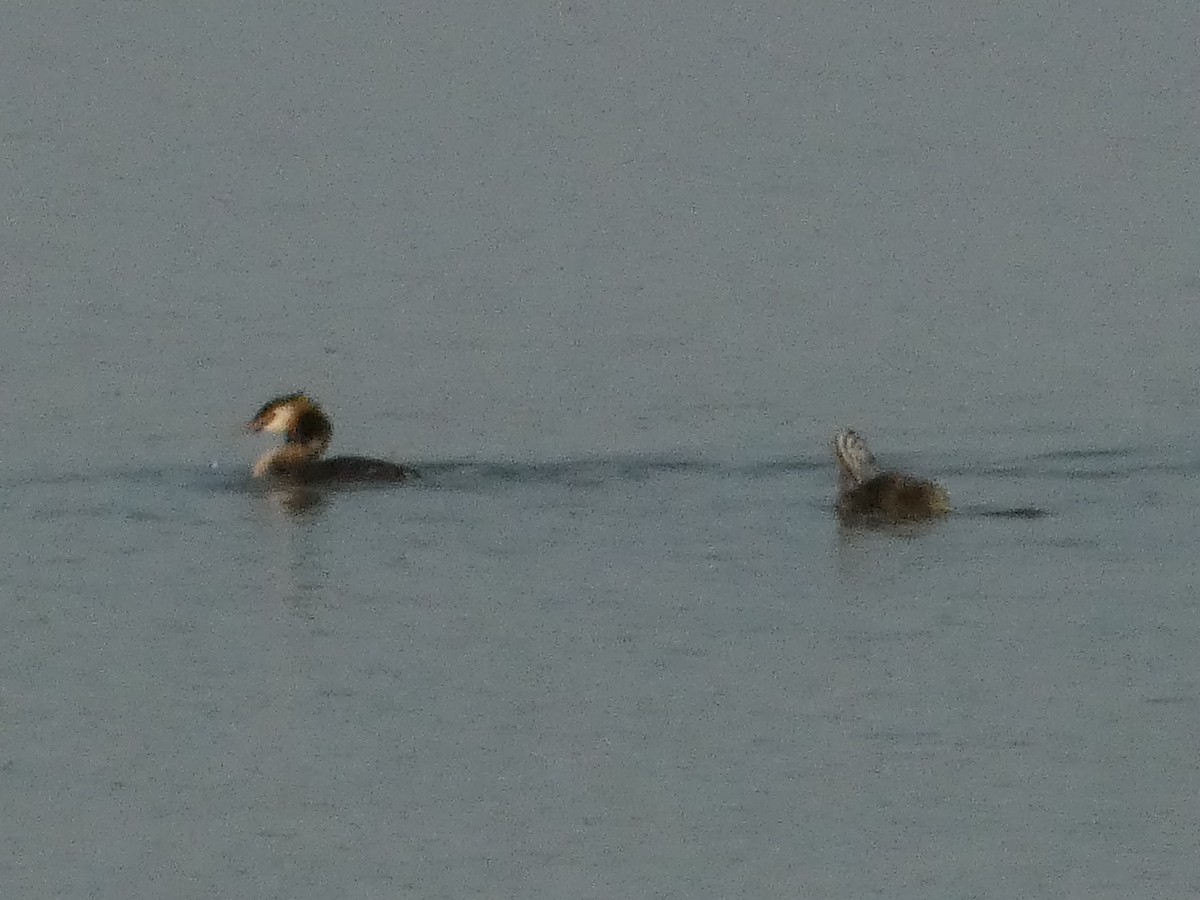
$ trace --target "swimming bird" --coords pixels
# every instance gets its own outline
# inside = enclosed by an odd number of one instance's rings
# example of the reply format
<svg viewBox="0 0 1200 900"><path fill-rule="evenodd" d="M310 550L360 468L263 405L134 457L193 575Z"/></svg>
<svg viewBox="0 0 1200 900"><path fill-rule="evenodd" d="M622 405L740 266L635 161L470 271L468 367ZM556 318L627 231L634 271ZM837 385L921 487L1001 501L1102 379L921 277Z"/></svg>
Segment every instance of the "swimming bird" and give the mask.
<svg viewBox="0 0 1200 900"><path fill-rule="evenodd" d="M880 471L864 439L854 430L845 427L837 432L833 441L833 450L839 469L839 492L837 507L839 515L844 522L897 522L935 518L951 512L949 496L943 487L931 481L894 471Z"/></svg>
<svg viewBox="0 0 1200 900"><path fill-rule="evenodd" d="M263 405L246 426L247 431L284 434L284 443L262 455L252 468L254 477L301 484L372 482L402 482L417 476L416 470L390 461L357 456L345 456L323 459L332 438L333 429L330 419L313 399L301 392L275 397Z"/></svg>

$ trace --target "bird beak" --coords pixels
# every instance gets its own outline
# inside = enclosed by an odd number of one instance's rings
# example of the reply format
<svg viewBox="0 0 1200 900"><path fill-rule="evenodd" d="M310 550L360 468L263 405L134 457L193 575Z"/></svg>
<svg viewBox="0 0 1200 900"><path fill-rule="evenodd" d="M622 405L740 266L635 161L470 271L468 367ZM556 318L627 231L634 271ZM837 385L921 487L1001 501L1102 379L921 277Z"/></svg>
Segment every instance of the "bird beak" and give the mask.
<svg viewBox="0 0 1200 900"><path fill-rule="evenodd" d="M263 426L261 421L258 419L254 419L246 423L243 430L248 433L253 433L262 431Z"/></svg>

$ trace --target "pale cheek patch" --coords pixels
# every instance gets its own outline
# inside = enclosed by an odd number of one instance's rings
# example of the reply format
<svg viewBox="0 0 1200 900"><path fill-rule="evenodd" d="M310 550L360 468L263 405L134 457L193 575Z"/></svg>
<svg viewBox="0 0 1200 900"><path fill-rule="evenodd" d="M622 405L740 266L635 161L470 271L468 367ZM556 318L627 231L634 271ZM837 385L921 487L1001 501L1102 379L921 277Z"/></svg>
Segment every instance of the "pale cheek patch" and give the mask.
<svg viewBox="0 0 1200 900"><path fill-rule="evenodd" d="M864 441L858 433L850 429L843 429L836 434L834 442L835 454L840 467L844 473L861 482L866 480L875 474L874 461Z"/></svg>
<svg viewBox="0 0 1200 900"><path fill-rule="evenodd" d="M287 409L281 407L271 412L269 418L267 418L262 427L263 430L270 433L278 434L286 432L288 428L290 417Z"/></svg>

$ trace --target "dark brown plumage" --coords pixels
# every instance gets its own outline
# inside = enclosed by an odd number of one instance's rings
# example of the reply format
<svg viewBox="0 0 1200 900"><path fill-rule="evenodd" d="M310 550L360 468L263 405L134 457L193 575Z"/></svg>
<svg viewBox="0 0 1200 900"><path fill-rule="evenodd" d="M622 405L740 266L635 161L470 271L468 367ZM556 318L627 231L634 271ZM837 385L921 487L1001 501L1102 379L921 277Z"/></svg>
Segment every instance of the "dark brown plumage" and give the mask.
<svg viewBox="0 0 1200 900"><path fill-rule="evenodd" d="M951 509L948 495L944 488L931 481L896 472L879 472L865 441L858 433L850 429L843 429L834 436L833 447L839 470L839 494L837 504L838 514L844 522L901 522L935 518L947 514Z"/></svg>
<svg viewBox="0 0 1200 900"><path fill-rule="evenodd" d="M416 477L416 470L389 461L357 456L346 456L322 459L332 439L333 429L331 422L314 400L302 393L294 393L275 398L262 406L246 426L248 431L264 431L284 435L284 444L264 454L255 465L253 473L256 478L272 478L290 483L311 484L365 482L401 482Z"/></svg>
<svg viewBox="0 0 1200 900"><path fill-rule="evenodd" d="M944 489L930 481L892 472L884 472L862 484L841 492L838 501L838 513L845 519L858 519L875 518L898 521L930 518L946 514L950 511L949 498Z"/></svg>

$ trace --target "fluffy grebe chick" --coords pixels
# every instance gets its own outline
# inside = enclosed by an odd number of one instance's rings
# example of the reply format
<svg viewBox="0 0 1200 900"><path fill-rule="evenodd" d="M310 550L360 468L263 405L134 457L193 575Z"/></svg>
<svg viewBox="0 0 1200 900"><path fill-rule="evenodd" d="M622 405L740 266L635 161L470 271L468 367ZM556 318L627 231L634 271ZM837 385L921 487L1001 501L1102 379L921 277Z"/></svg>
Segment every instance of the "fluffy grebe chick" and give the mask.
<svg viewBox="0 0 1200 900"><path fill-rule="evenodd" d="M355 456L346 456L322 459L331 441L333 430L331 422L316 402L302 392L275 398L264 404L246 426L247 431L281 434L286 438L282 445L263 454L252 469L255 478L273 478L285 481L306 484L337 482L401 482L417 476L413 469L389 461Z"/></svg>
<svg viewBox="0 0 1200 900"><path fill-rule="evenodd" d="M948 495L945 489L931 481L896 472L880 471L865 441L855 430L840 429L833 439L833 450L839 469L839 493L837 507L841 520L850 522L867 521L898 522L933 518L947 514L951 509Z"/></svg>

